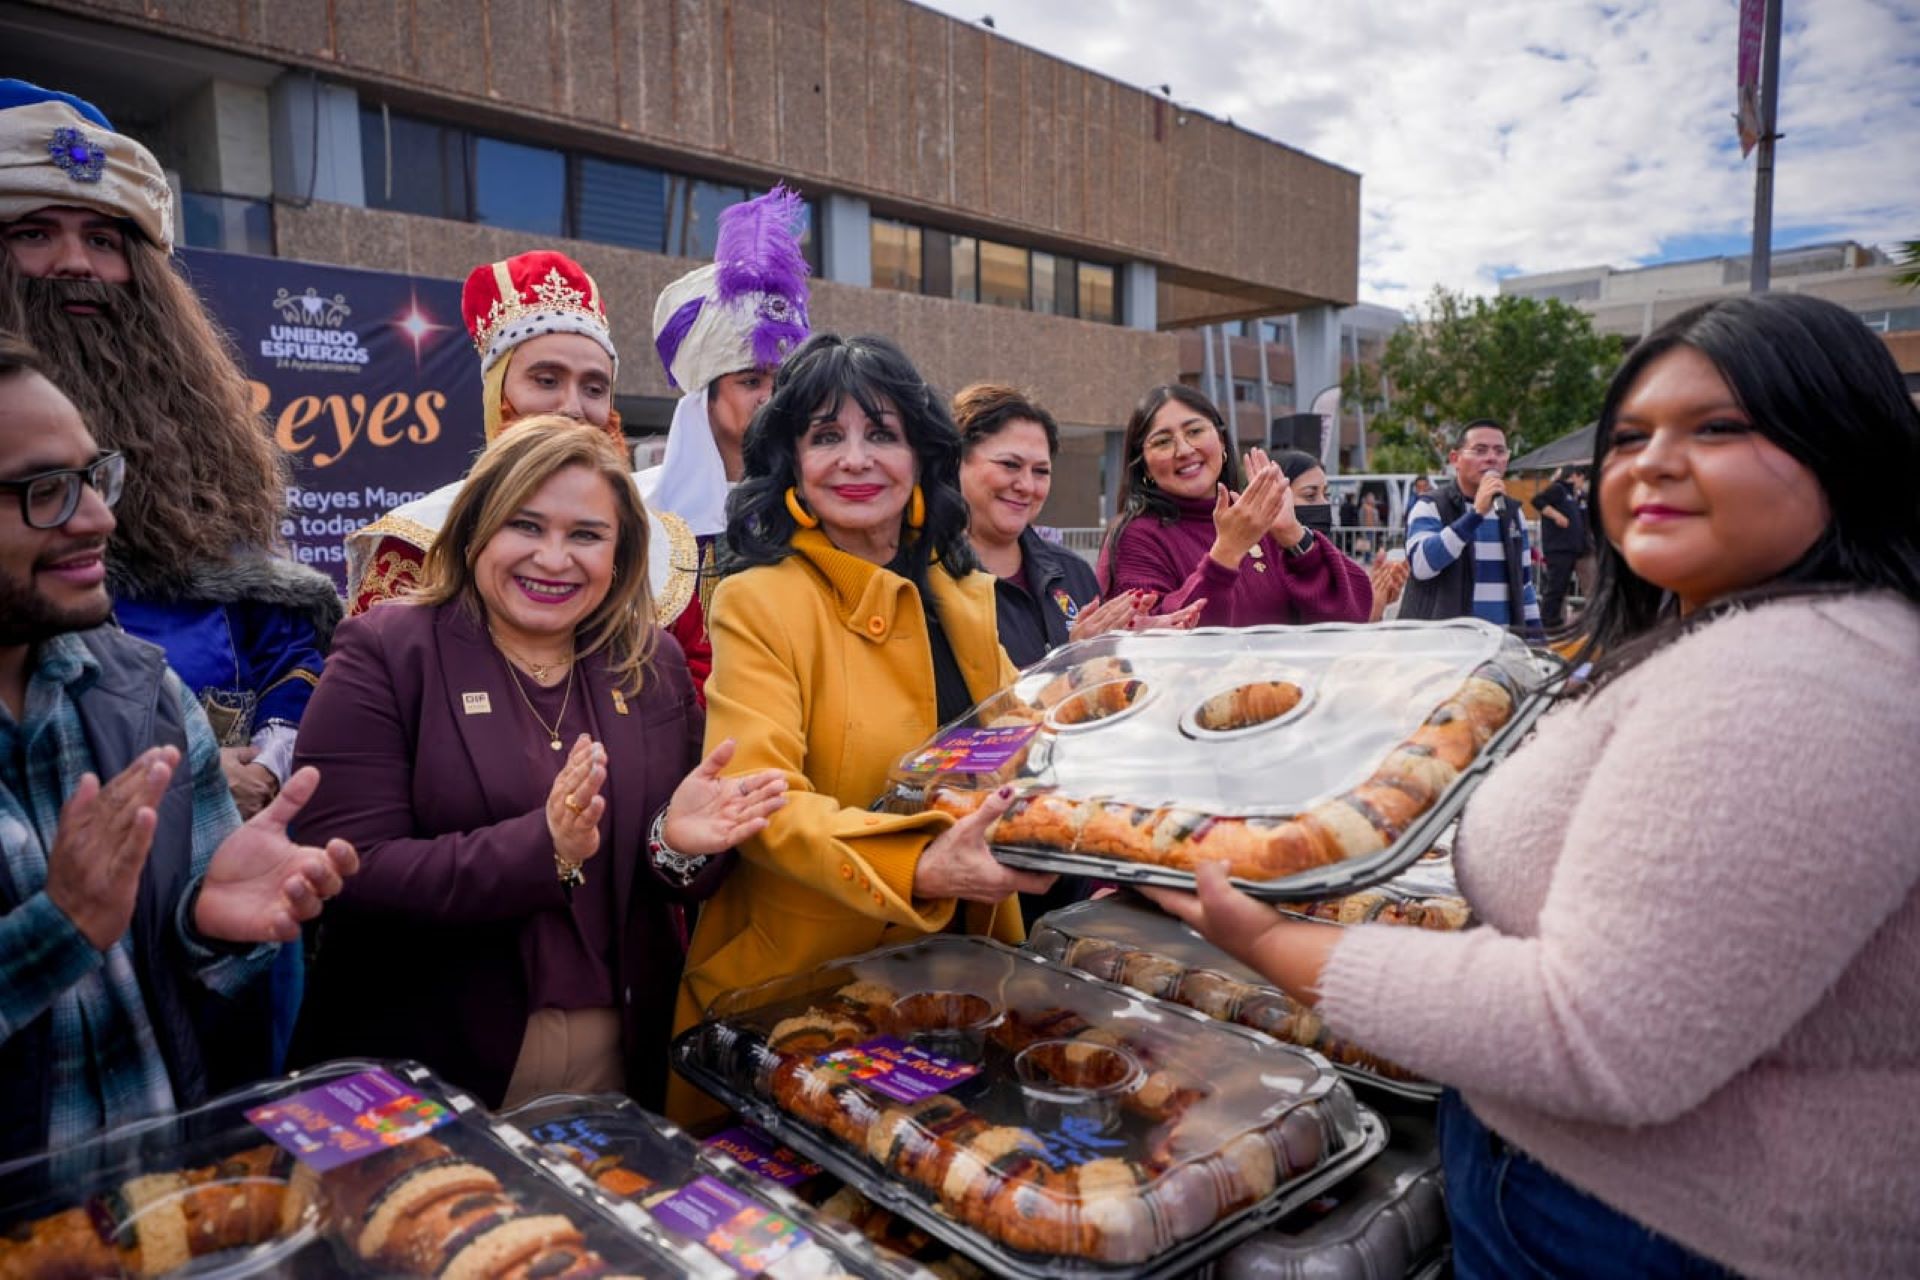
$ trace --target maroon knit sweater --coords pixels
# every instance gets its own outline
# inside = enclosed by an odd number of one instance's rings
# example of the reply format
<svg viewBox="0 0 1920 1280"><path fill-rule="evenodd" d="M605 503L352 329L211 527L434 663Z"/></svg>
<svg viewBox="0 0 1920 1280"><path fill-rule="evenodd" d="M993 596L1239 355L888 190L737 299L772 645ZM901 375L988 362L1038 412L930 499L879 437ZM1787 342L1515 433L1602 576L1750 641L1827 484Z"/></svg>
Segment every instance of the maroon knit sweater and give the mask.
<svg viewBox="0 0 1920 1280"><path fill-rule="evenodd" d="M1372 604L1371 584L1365 570L1319 535L1305 555L1287 555L1271 535L1263 536L1255 550L1243 558L1238 570L1223 568L1208 555L1215 538L1212 497L1202 500L1176 500L1181 517L1170 526L1149 513L1130 522L1104 556L1101 575L1109 596L1134 588L1161 593L1155 612L1168 613L1204 598L1198 625L1225 626L1368 621Z"/></svg>

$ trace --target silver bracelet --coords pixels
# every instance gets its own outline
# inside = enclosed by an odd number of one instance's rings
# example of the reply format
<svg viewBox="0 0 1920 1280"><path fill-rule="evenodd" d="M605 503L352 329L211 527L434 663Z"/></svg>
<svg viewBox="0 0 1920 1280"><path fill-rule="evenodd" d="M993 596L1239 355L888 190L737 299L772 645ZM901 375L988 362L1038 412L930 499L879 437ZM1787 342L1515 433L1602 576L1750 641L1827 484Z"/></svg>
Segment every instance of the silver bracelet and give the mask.
<svg viewBox="0 0 1920 1280"><path fill-rule="evenodd" d="M703 871L711 855L685 855L673 849L666 843L664 832L666 813L665 808L657 814L649 831L648 846L655 868L675 879L683 886L691 884Z"/></svg>

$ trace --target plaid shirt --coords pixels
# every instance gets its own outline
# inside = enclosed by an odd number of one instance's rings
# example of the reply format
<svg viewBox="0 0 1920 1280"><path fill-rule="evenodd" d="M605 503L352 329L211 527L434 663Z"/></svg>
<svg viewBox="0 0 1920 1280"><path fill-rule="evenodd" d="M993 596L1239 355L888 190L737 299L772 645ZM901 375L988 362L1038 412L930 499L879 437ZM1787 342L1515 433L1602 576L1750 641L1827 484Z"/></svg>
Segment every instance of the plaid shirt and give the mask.
<svg viewBox="0 0 1920 1280"><path fill-rule="evenodd" d="M54 844L60 810L83 774L95 768L74 697L99 677L99 661L76 636L63 635L39 645L27 689L24 718L18 722L0 705L0 850L19 903L0 920L0 1043L44 1015L51 1016L51 1112L46 1144L53 1149L111 1127L172 1110L175 1096L140 990L130 940L124 936L104 952L96 949L44 892L48 852ZM187 762L193 776L192 875L195 886L219 844L239 825L210 726L182 683L169 669L165 692L178 700L187 732ZM240 952L210 949L196 937L184 915L191 888L176 907L175 924L200 981L218 994L231 994L268 971L276 947L267 945Z"/></svg>

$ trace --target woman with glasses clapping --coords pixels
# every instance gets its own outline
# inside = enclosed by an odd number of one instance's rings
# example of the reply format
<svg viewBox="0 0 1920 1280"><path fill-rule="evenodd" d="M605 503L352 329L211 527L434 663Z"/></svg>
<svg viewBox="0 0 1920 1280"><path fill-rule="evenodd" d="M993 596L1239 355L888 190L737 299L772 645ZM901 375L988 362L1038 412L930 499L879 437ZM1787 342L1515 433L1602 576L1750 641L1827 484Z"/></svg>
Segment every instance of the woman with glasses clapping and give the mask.
<svg viewBox="0 0 1920 1280"><path fill-rule="evenodd" d="M1244 483L1240 462L1233 457L1222 417L1205 395L1181 385L1162 385L1148 392L1132 414L1122 444L1127 461L1117 517L1102 550L1101 578L1108 599L1131 589L1156 594L1158 612L1169 613L1200 603L1199 626L1238 626L1368 620L1372 594L1367 572L1300 521L1295 497L1284 471L1259 448L1248 453Z"/></svg>

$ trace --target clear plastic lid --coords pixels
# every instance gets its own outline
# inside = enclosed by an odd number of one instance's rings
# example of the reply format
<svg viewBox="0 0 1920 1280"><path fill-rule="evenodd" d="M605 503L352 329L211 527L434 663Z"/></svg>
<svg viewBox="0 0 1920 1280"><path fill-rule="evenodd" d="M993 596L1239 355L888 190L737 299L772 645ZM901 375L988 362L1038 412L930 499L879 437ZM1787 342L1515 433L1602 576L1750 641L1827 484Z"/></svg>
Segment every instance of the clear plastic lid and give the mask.
<svg viewBox="0 0 1920 1280"><path fill-rule="evenodd" d="M675 1046L682 1072L880 1202L997 1270L1052 1275L1186 1265L1232 1241L1229 1223L1251 1230L1368 1154L1376 1136L1345 1086L1317 1056L1158 1002L986 939L943 935L845 960L799 976L728 994Z"/></svg>
<svg viewBox="0 0 1920 1280"><path fill-rule="evenodd" d="M891 807L926 804L956 814L969 812L995 787L1012 784L1021 794L993 831L993 844L1057 870L1100 871L1059 857L1148 866L1172 874L1154 883L1187 883L1199 862L1225 859L1242 882L1264 886L1392 849L1394 870L1423 851L1453 813L1446 803L1495 741L1505 742L1549 671L1514 635L1487 623L1463 618L1444 622L1225 629L1109 635L1061 648L898 763L891 775Z"/></svg>
<svg viewBox="0 0 1920 1280"><path fill-rule="evenodd" d="M501 1117L570 1169L592 1180L601 1194L642 1207L670 1237L707 1250L738 1275L763 1275L772 1280L832 1280L843 1277L871 1280L932 1280L926 1271L873 1245L859 1232L823 1219L778 1182L752 1174L728 1151L775 1171L796 1167L801 1159L745 1129L701 1145L672 1124L618 1095L539 1099Z"/></svg>
<svg viewBox="0 0 1920 1280"><path fill-rule="evenodd" d="M1333 1036L1315 1010L1293 1000L1258 973L1209 943L1189 926L1130 896L1116 896L1074 904L1044 916L1034 926L1028 945L1032 950L1100 979L1116 982L1153 997L1174 1002L1218 1020L1234 1023L1318 1052L1351 1078L1396 1093L1427 1097L1437 1094L1437 1087L1356 1044ZM1338 915L1349 899L1304 906ZM1360 896L1389 904L1396 900L1377 892Z"/></svg>
<svg viewBox="0 0 1920 1280"><path fill-rule="evenodd" d="M732 1274L701 1256L636 1234L593 1201L573 1195L497 1130L475 1101L414 1063L340 1062L251 1087L185 1112L126 1127L75 1147L0 1168L0 1276L119 1276L392 1275L581 1280L587 1276L708 1277L729 1280Z"/></svg>
<svg viewBox="0 0 1920 1280"><path fill-rule="evenodd" d="M1361 1171L1221 1258L1214 1271L1221 1280L1405 1280L1444 1258L1448 1233L1440 1160L1431 1125L1394 1117L1390 1146Z"/></svg>

